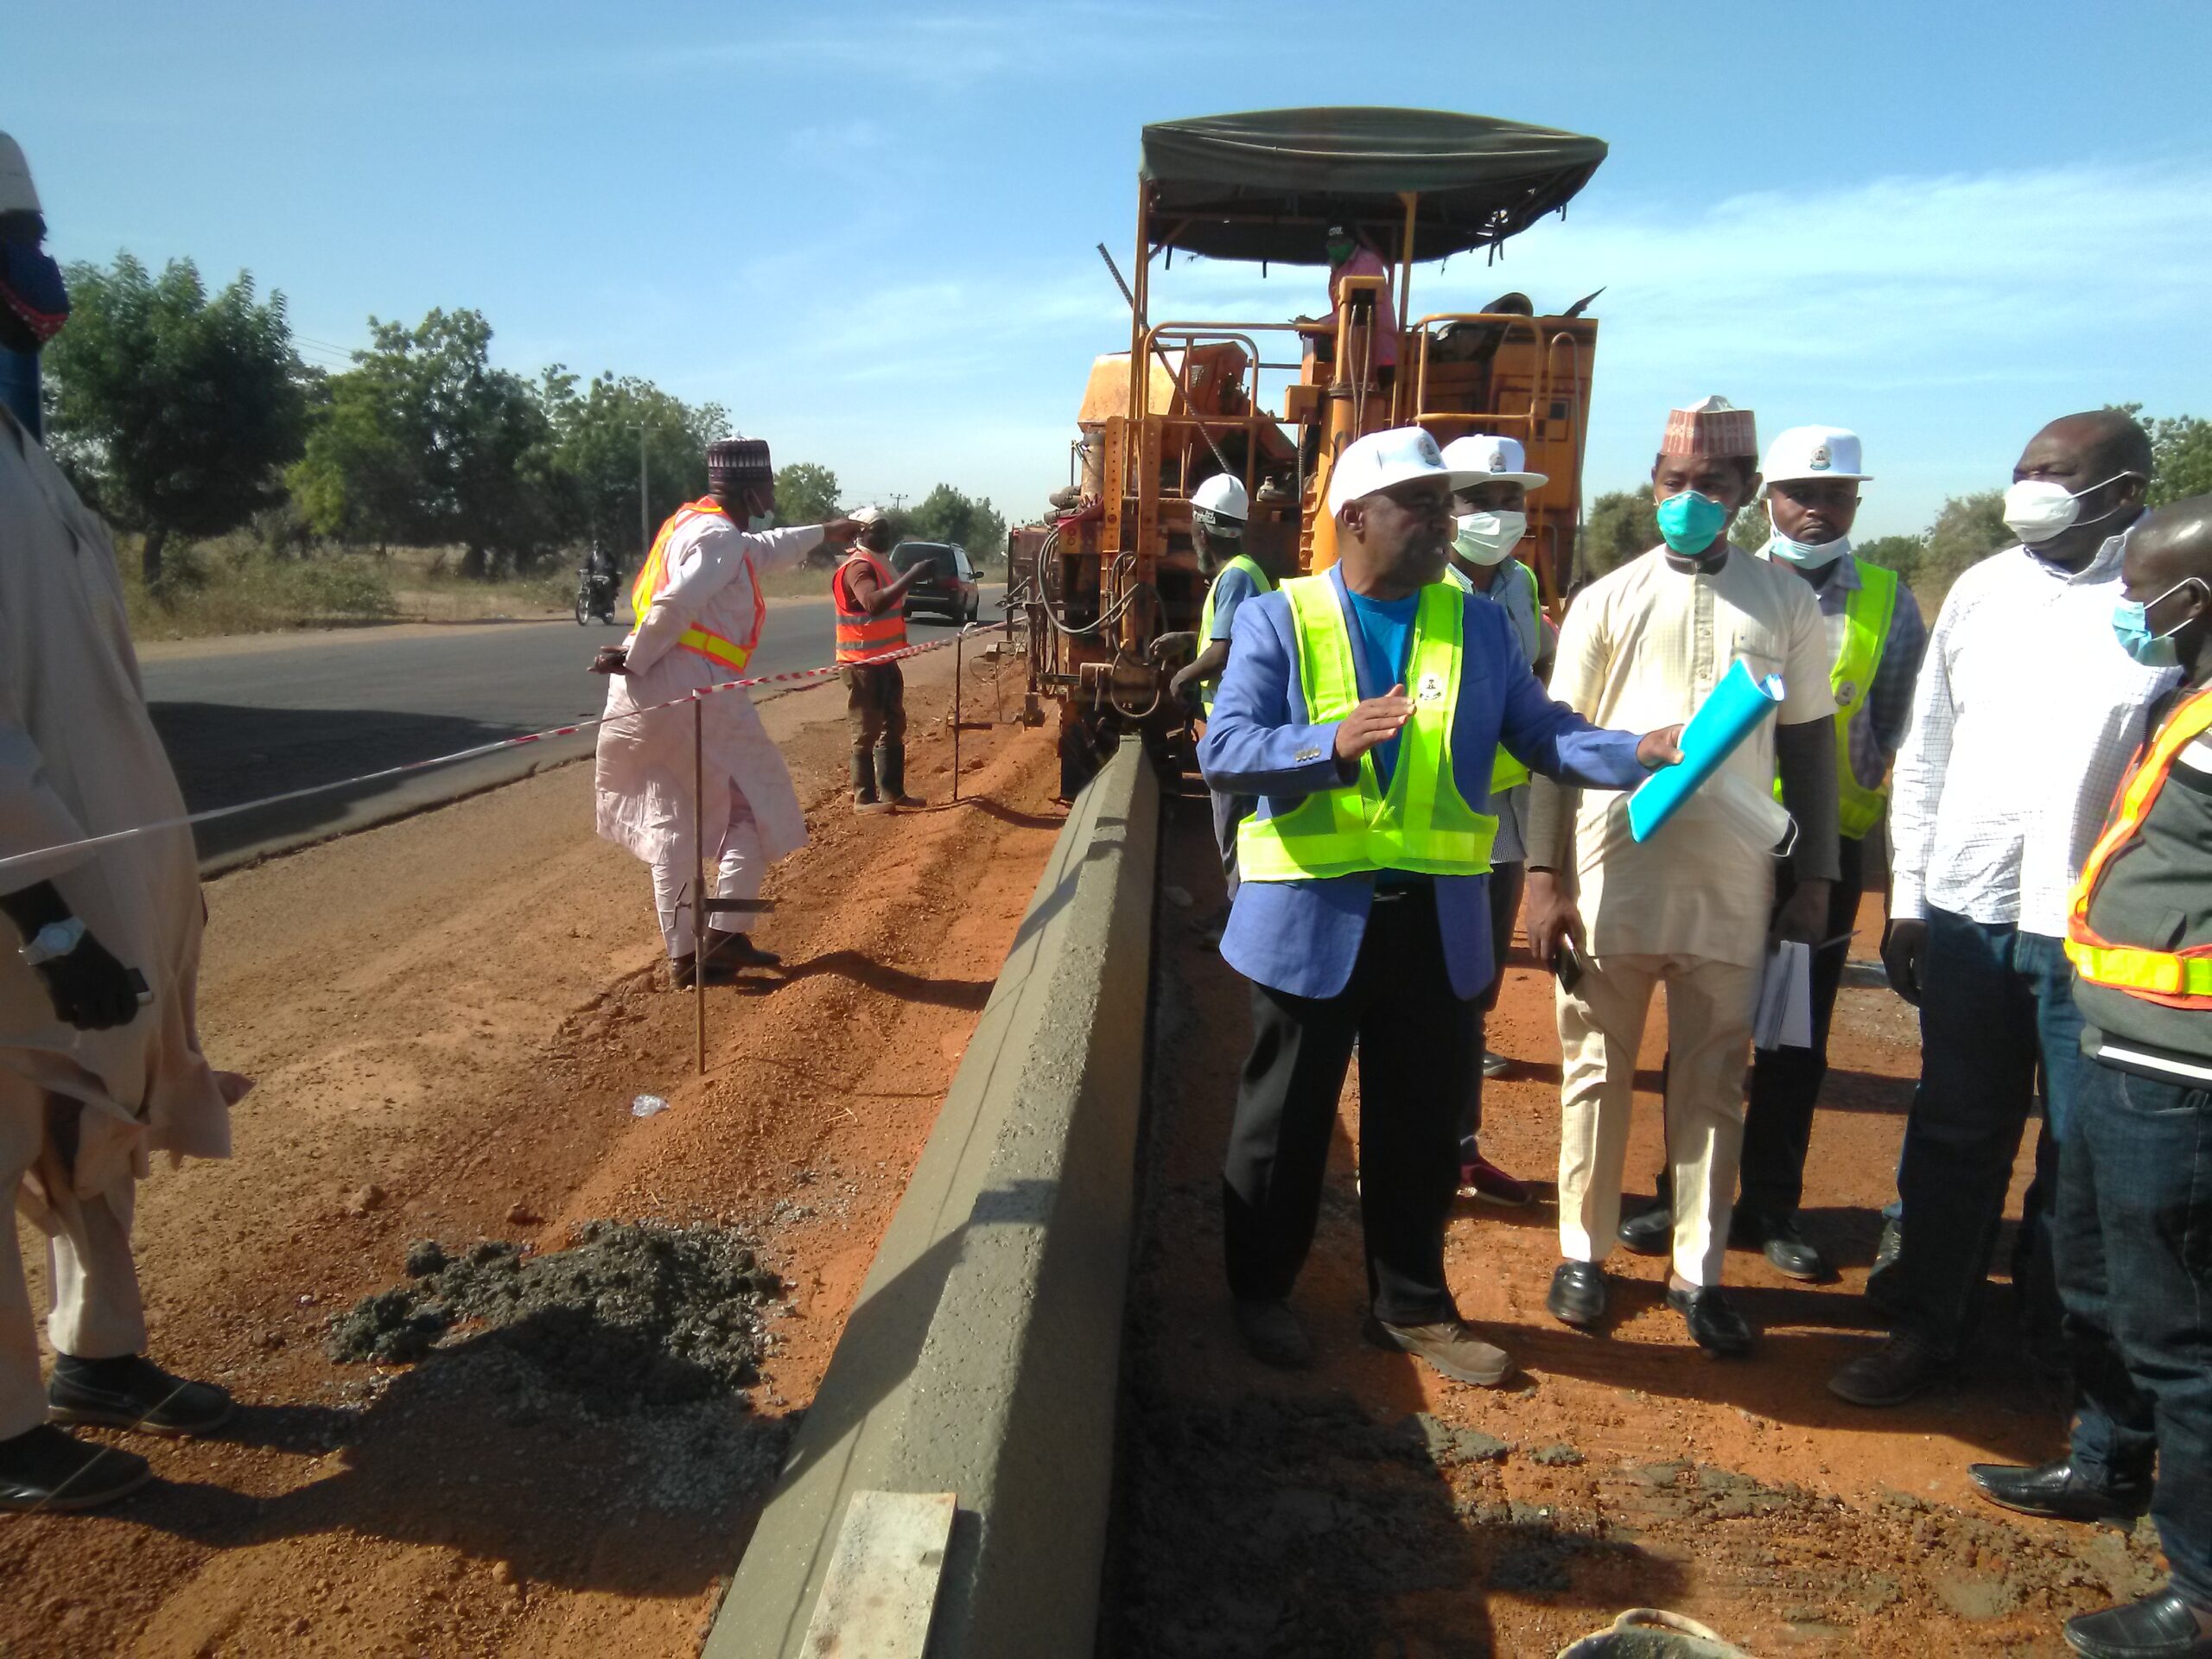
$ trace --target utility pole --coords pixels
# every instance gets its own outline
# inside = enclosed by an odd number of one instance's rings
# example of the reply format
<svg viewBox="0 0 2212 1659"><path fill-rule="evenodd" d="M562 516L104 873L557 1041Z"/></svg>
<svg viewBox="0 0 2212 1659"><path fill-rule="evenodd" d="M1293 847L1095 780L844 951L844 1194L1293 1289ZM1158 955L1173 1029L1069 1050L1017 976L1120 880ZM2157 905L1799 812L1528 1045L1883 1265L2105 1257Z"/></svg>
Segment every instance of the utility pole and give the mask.
<svg viewBox="0 0 2212 1659"><path fill-rule="evenodd" d="M894 493L892 496L893 508L894 512L900 510L906 497L904 493Z"/></svg>
<svg viewBox="0 0 2212 1659"><path fill-rule="evenodd" d="M641 422L638 426L639 442L639 471L641 547L640 554L640 568L651 550L652 535L648 493L646 426Z"/></svg>

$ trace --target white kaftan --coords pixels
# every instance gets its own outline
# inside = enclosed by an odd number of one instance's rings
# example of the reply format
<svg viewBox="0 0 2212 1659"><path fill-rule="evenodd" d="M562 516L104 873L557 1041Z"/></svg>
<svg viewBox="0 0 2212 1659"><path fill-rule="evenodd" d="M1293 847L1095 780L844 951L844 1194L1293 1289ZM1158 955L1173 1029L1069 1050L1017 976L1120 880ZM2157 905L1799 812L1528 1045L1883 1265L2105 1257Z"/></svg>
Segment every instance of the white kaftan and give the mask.
<svg viewBox="0 0 2212 1659"><path fill-rule="evenodd" d="M690 704L641 715L632 712L741 675L745 672L680 646L681 634L694 626L741 644L754 632L756 594L752 573L795 564L823 540L819 525L747 533L719 515L701 515L675 531L665 552L670 577L625 644L628 676L611 676L596 753L597 832L648 863L664 868L690 855L693 804L693 713ZM733 823L733 793L748 807L762 861L772 862L805 846L804 819L781 754L763 728L747 692L740 689L703 699L702 837L707 849L721 848Z"/></svg>

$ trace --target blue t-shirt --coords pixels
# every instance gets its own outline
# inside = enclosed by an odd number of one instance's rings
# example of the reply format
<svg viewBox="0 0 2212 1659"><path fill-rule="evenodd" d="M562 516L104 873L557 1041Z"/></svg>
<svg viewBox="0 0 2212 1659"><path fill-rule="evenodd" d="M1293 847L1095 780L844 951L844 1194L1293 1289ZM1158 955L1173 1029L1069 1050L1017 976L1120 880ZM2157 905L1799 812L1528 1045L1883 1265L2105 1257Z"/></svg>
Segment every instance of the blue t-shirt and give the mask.
<svg viewBox="0 0 2212 1659"><path fill-rule="evenodd" d="M1347 588L1358 649L1376 695L1382 695L1402 681L1420 595L1416 594L1400 601L1382 601L1366 598ZM1387 789L1398 753L1400 739L1395 735L1373 749L1379 782Z"/></svg>
<svg viewBox="0 0 2212 1659"><path fill-rule="evenodd" d="M1215 577L1211 592L1212 607L1210 640L1229 640L1232 635L1231 625L1236 610L1244 601L1257 596L1261 591L1249 572L1241 567L1226 567Z"/></svg>

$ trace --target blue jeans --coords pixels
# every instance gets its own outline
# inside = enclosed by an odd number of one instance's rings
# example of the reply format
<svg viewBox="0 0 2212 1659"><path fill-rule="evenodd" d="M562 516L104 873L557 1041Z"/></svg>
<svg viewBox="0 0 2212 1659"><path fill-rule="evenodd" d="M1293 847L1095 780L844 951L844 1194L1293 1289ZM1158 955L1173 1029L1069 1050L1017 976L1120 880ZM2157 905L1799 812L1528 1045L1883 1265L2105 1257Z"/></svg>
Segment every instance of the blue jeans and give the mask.
<svg viewBox="0 0 2212 1659"><path fill-rule="evenodd" d="M2072 971L2058 939L1930 908L1922 972L1922 1075L1908 1118L1897 1179L1902 1213L1901 1253L1891 1276L1899 1328L1943 1357L1955 1357L1991 1265L2014 1161L2041 1076L2044 1116L2034 1181L2026 1195L2012 1268L2030 1343L2048 1363L2063 1363L2048 1217L2055 1198L2059 1149L2090 1063L2079 1052L2082 1022L2071 996Z"/></svg>
<svg viewBox="0 0 2212 1659"><path fill-rule="evenodd" d="M2092 1481L2142 1482L2158 1467L2152 1511L2177 1591L2199 1607L2212 1607L2212 1092L2091 1063L2063 1154L2054 1234L2079 1411L2071 1441L2074 1463Z"/></svg>

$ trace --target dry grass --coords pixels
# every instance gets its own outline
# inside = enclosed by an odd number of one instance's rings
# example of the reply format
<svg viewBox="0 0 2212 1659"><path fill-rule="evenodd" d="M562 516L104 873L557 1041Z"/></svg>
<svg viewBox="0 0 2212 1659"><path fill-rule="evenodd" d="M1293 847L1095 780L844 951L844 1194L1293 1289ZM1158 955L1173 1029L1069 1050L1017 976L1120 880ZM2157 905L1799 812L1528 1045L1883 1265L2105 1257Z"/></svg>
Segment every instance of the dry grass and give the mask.
<svg viewBox="0 0 2212 1659"><path fill-rule="evenodd" d="M140 579L139 537L116 537L131 629L139 639L180 639L397 620L462 621L562 613L570 606L575 577L566 569L531 576L490 582L469 581L453 573L458 550L395 550L391 552L319 552L302 556L273 553L256 537L243 533L199 543L170 546L162 591L149 594Z"/></svg>

